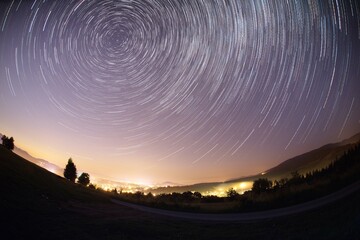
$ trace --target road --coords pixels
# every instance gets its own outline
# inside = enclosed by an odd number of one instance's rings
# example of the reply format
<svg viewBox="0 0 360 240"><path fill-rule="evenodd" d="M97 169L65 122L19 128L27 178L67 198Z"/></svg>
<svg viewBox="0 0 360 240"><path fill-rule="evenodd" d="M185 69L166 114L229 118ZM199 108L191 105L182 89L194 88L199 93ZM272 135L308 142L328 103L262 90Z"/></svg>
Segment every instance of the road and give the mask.
<svg viewBox="0 0 360 240"><path fill-rule="evenodd" d="M212 221L230 221L247 222L270 219L285 216L299 213L307 211L321 207L341 199L359 190L360 190L360 180L336 192L331 194L311 201L296 205L288 207L264 211L258 212L240 213L218 214L193 213L173 211L166 210L148 207L140 205L125 202L114 199L111 199L112 202L116 204L132 208L138 210L154 214L163 215L171 217L193 220Z"/></svg>

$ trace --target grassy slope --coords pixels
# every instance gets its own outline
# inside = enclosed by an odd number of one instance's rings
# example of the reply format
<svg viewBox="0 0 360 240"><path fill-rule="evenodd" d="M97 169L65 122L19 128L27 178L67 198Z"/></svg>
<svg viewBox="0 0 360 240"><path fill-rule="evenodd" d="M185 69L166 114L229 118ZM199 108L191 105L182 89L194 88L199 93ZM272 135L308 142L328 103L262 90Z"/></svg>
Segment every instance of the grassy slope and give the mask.
<svg viewBox="0 0 360 240"><path fill-rule="evenodd" d="M1 173L0 177L2 189L10 192L17 190L19 186L22 186L21 195L28 198L29 201L38 196L42 196L48 200L55 199L60 200L73 199L81 201L92 199L92 201L105 201L104 194L100 194L95 191L92 191L77 184L73 184L63 178L56 175L22 158L0 146L0 157L1 155L0 167Z"/></svg>
<svg viewBox="0 0 360 240"><path fill-rule="evenodd" d="M1 188L0 209L0 235L1 239L27 239L36 237L38 239L240 239L360 239L360 193L355 194L341 202L310 212L284 218L253 223L216 223L194 222L149 215L108 203L109 195L93 191L71 183L31 163L4 149L0 145L0 184Z"/></svg>
<svg viewBox="0 0 360 240"><path fill-rule="evenodd" d="M287 160L272 168L266 171L266 173L264 176L260 175L255 176L258 178L261 177L266 177L273 180L292 176L290 172L297 171L301 174L305 174L314 170L323 168L327 166L332 162L336 160L337 157L341 157L346 151L353 147L353 145L360 141L360 133L359 133L351 137L338 143L328 144L316 149L310 151ZM238 180L232 180L233 182Z"/></svg>
<svg viewBox="0 0 360 240"><path fill-rule="evenodd" d="M69 209L69 203L76 203L99 204L108 202L109 196L103 193L91 190L76 184L71 183L64 179L20 157L0 146L0 188L2 193L0 198L1 216L8 225L7 231L12 232L13 236L21 237L24 232L18 229L22 229L26 232L40 234L42 232L46 233L46 229L50 223L56 224L67 222L67 216L73 215ZM69 227L68 231L72 231L70 224Z"/></svg>

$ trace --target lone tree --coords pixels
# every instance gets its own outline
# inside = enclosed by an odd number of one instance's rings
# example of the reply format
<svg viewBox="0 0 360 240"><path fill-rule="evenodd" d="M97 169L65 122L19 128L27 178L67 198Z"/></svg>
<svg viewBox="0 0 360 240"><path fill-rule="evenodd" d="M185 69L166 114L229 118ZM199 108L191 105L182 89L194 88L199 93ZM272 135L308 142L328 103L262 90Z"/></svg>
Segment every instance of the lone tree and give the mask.
<svg viewBox="0 0 360 240"><path fill-rule="evenodd" d="M8 138L6 135L3 135L1 139L2 141L2 145L8 149L11 150L15 149L14 148L14 141L13 137Z"/></svg>
<svg viewBox="0 0 360 240"><path fill-rule="evenodd" d="M90 182L90 178L89 174L84 172L84 173L81 174L78 179L78 183L82 185L87 186Z"/></svg>
<svg viewBox="0 0 360 240"><path fill-rule="evenodd" d="M238 194L235 189L231 188L226 192L227 197L230 199L235 199L239 196L239 192Z"/></svg>
<svg viewBox="0 0 360 240"><path fill-rule="evenodd" d="M64 170L64 177L72 182L75 182L75 180L77 177L77 172L76 167L72 160L72 158L71 157L68 161L68 162L65 169Z"/></svg>
<svg viewBox="0 0 360 240"><path fill-rule="evenodd" d="M259 193L264 192L272 187L272 181L271 181L266 178L260 178L254 181L252 191L256 193Z"/></svg>

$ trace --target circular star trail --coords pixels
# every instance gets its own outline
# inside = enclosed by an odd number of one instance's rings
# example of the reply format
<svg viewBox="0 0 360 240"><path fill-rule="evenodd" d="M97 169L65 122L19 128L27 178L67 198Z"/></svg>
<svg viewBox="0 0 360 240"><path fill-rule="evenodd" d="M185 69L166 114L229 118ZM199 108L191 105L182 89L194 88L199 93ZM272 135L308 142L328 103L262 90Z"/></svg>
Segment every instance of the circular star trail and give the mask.
<svg viewBox="0 0 360 240"><path fill-rule="evenodd" d="M360 49L360 5L355 1L336 0L332 1L172 1L168 0L78 1L13 1L0 3L0 100L4 128L26 139L37 139L38 143L72 156L93 171L98 168L112 176L132 176L145 175L155 179L173 179L177 181L223 179L259 172L291 156L349 136L360 130L360 83L359 79ZM129 171L137 173L127 175Z"/></svg>

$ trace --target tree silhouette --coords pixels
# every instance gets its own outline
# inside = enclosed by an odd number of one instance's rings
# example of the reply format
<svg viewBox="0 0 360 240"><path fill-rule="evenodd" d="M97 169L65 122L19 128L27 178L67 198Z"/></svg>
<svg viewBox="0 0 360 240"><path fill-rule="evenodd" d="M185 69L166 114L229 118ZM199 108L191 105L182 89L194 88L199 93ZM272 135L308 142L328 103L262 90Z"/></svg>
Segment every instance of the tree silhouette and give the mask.
<svg viewBox="0 0 360 240"><path fill-rule="evenodd" d="M2 141L2 145L7 148L6 145L7 145L8 137L5 135L3 135L1 139Z"/></svg>
<svg viewBox="0 0 360 240"><path fill-rule="evenodd" d="M289 180L291 184L299 184L302 182L303 176L301 174L300 175L298 171L293 171L295 172L291 172L291 179Z"/></svg>
<svg viewBox="0 0 360 240"><path fill-rule="evenodd" d="M264 192L272 187L272 181L271 181L266 178L260 178L254 181L252 191L256 193L259 193Z"/></svg>
<svg viewBox="0 0 360 240"><path fill-rule="evenodd" d="M227 197L231 199L234 199L238 197L239 195L236 191L235 189L231 188L226 192Z"/></svg>
<svg viewBox="0 0 360 240"><path fill-rule="evenodd" d="M72 158L71 157L68 161L68 162L65 169L64 170L64 177L72 182L75 182L75 180L77 177L77 172L76 167L72 160Z"/></svg>
<svg viewBox="0 0 360 240"><path fill-rule="evenodd" d="M90 182L90 177L88 173L83 173L79 176L78 180L78 184L79 183L82 185L87 186Z"/></svg>
<svg viewBox="0 0 360 240"><path fill-rule="evenodd" d="M8 149L11 150L15 149L14 148L14 141L13 137L8 138L6 135L3 135L1 139L2 141L2 145Z"/></svg>
<svg viewBox="0 0 360 240"><path fill-rule="evenodd" d="M9 141L8 142L8 146L7 146L9 150L13 150L14 148L14 141L13 137L10 137Z"/></svg>
<svg viewBox="0 0 360 240"><path fill-rule="evenodd" d="M193 194L194 198L201 199L202 198L202 194L199 192L194 192Z"/></svg>

